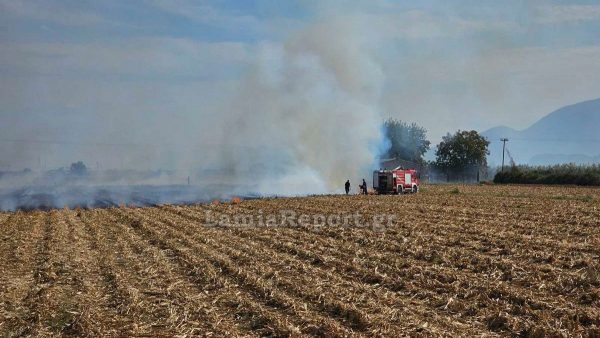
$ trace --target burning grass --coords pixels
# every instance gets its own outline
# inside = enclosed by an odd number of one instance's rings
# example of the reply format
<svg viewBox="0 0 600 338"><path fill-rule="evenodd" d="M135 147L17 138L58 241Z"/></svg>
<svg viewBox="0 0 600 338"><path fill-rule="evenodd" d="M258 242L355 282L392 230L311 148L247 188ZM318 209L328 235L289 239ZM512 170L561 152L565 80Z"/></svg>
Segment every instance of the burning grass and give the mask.
<svg viewBox="0 0 600 338"><path fill-rule="evenodd" d="M592 188L473 185L451 186L429 186L418 194L398 196L323 196L249 200L233 199L229 202L187 206L169 205L139 208L123 206L105 209L69 209L7 213L0 213L0 332L5 336L199 336L389 336L410 335L435 336L516 335L534 337L561 335L597 337L600 331L600 190ZM214 218L244 214L271 215L284 210L310 214L351 214L359 211L366 219L381 213L396 215L396 224L377 232L369 227L326 226L322 227L238 227L206 226L208 210Z"/></svg>

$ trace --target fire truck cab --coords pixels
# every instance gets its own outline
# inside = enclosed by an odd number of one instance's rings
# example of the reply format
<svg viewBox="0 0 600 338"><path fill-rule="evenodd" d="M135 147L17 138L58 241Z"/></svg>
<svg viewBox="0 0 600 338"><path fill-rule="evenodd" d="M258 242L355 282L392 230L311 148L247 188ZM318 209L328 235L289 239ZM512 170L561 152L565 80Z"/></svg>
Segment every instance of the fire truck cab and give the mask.
<svg viewBox="0 0 600 338"><path fill-rule="evenodd" d="M406 169L399 167L392 170L382 170L374 171L373 176L373 188L379 194L401 194L407 192L417 193L419 189L420 182L418 173L416 169Z"/></svg>

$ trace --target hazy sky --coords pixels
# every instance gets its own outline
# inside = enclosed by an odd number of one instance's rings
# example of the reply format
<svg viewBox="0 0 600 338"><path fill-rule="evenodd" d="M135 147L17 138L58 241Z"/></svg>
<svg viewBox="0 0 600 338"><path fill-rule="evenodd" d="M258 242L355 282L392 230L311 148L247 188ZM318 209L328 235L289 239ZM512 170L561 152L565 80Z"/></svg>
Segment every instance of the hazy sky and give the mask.
<svg viewBox="0 0 600 338"><path fill-rule="evenodd" d="M297 55L313 48L326 69L332 69L345 95L331 94L333 105L364 94L359 103L368 107L367 121L391 116L426 126L434 143L446 132L458 129L486 129L500 124L522 129L557 107L600 96L600 1L374 1L196 1L189 0L107 1L42 1L0 0L0 147L3 153L0 168L45 161L50 167L73 160L57 149L81 142L105 147L150 147L154 144L190 145L226 142L227 136L214 141L213 128L225 128L227 109L243 106L243 101L230 106L231 101L240 100L239 82L260 65L278 62L276 46L284 46L287 54ZM352 124L363 123L355 114L348 121L341 113L326 123ZM39 144L18 140L59 141L55 147L47 146L39 156ZM276 76L299 76L280 69L275 63ZM97 156L105 161L116 153L108 149ZM284 107L303 102L287 100ZM329 86L318 94L326 98ZM284 87L270 95L287 93ZM314 37L323 35L323 41L315 42ZM314 76L315 88L322 79ZM301 115L301 106L291 112Z"/></svg>

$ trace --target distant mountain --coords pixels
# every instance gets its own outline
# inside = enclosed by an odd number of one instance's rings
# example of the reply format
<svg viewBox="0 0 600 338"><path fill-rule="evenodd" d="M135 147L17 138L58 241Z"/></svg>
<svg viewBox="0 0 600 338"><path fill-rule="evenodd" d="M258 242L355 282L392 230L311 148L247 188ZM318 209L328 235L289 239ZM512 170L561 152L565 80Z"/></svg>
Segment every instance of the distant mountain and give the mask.
<svg viewBox="0 0 600 338"><path fill-rule="evenodd" d="M526 129L520 131L504 126L493 128L481 133L491 141L488 162L492 165L497 165L501 163L502 153L502 144L499 138L508 137L507 148L510 154L517 164L534 164L539 165L563 163L600 163L600 99L595 99L560 108L544 117ZM504 163L511 163L508 155Z"/></svg>

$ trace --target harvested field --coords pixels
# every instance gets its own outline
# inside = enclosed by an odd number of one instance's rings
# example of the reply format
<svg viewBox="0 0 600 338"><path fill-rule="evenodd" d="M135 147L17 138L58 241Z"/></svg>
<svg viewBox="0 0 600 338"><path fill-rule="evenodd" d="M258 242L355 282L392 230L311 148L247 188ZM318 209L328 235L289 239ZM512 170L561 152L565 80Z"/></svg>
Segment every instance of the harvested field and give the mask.
<svg viewBox="0 0 600 338"><path fill-rule="evenodd" d="M600 337L600 188L474 185L466 186L437 185L422 187L420 194L399 196L325 196L250 200L200 205L41 211L0 213L0 331L3 336L298 336L401 336L409 335L514 336L541 337L551 335ZM378 226L343 226L339 220L358 211L365 222L379 215L394 215L396 221ZM281 227L269 224L269 216L283 213L306 214L311 224ZM226 226L235 216L254 217L255 226ZM314 225L321 215L331 221L329 225Z"/></svg>

